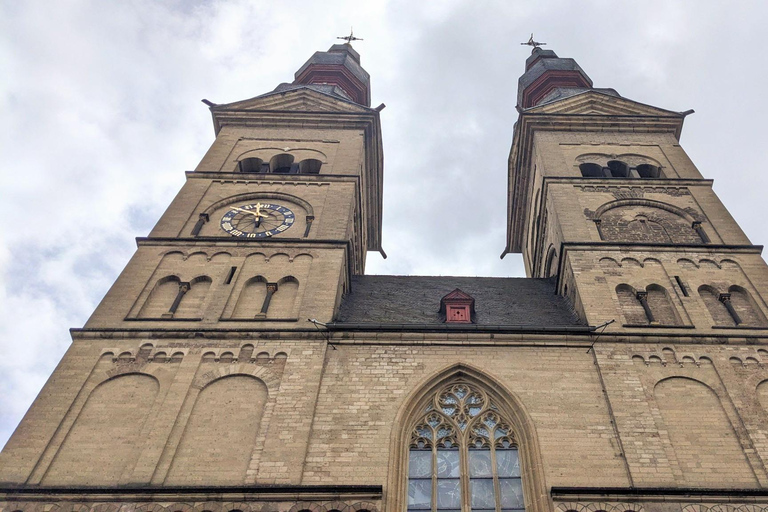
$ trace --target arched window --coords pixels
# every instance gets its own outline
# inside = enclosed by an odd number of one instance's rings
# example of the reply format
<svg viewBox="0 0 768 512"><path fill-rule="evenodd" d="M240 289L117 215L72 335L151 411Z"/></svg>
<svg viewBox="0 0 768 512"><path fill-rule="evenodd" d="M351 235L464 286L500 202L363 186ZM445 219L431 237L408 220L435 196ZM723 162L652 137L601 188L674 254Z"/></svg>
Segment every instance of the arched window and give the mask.
<svg viewBox="0 0 768 512"><path fill-rule="evenodd" d="M245 158L239 162L239 171L245 173L258 173L262 172L263 161L258 158Z"/></svg>
<svg viewBox="0 0 768 512"><path fill-rule="evenodd" d="M189 286L181 298L177 309L173 316L177 318L187 318L191 319L201 317L203 312L202 310L212 282L210 277L206 276L199 276L190 281Z"/></svg>
<svg viewBox="0 0 768 512"><path fill-rule="evenodd" d="M649 164L641 164L636 167L637 174L642 178L653 179L662 177L659 167Z"/></svg>
<svg viewBox="0 0 768 512"><path fill-rule="evenodd" d="M484 391L468 383L460 382L442 387L428 403L411 433L408 466L408 495L407 508L409 512L494 512L521 511L525 509L517 442L509 423L502 415L498 407Z"/></svg>
<svg viewBox="0 0 768 512"><path fill-rule="evenodd" d="M537 189L535 197L533 204L534 204L534 210L533 219L531 223L530 232L529 236L530 238L528 245L529 254L533 255L533 251L536 244L536 239L538 235L539 217L539 196L542 189Z"/></svg>
<svg viewBox="0 0 768 512"><path fill-rule="evenodd" d="M648 320L643 306L638 297L638 293L634 288L627 284L621 284L616 287L616 292L620 307L627 324L634 325L647 324Z"/></svg>
<svg viewBox="0 0 768 512"><path fill-rule="evenodd" d="M167 276L158 280L139 313L139 318L161 318L164 314L168 314L173 304L179 293L180 285L180 279L176 276Z"/></svg>
<svg viewBox="0 0 768 512"><path fill-rule="evenodd" d="M662 325L678 325L681 323L676 309L665 287L655 284L651 284L646 289L646 299L653 316L653 321L657 322Z"/></svg>
<svg viewBox="0 0 768 512"><path fill-rule="evenodd" d="M232 318L244 319L248 318L253 319L261 312L267 292L267 280L261 276L255 276L246 282L239 296L234 310L232 314Z"/></svg>
<svg viewBox="0 0 768 512"><path fill-rule="evenodd" d="M544 273L543 277L547 278L553 276L557 274L557 266L558 262L557 257L557 253L553 246L551 247L547 256L544 268Z"/></svg>
<svg viewBox="0 0 768 512"><path fill-rule="evenodd" d="M280 318L285 319L295 317L295 311L296 301L299 285L298 280L292 276L287 276L278 281L276 290L270 302L268 310L266 312L267 318Z"/></svg>
<svg viewBox="0 0 768 512"><path fill-rule="evenodd" d="M757 305L752 298L748 291L739 286L733 285L728 290L732 307L740 321L737 325L741 324L749 326L764 326L766 322L765 318Z"/></svg>
<svg viewBox="0 0 768 512"><path fill-rule="evenodd" d="M598 164L594 163L583 163L579 165L581 173L583 177L604 177L603 167Z"/></svg>
<svg viewBox="0 0 768 512"><path fill-rule="evenodd" d="M625 163L621 161L616 160L612 160L607 163L608 168L610 169L611 177L618 178L626 178L630 177L629 166Z"/></svg>
<svg viewBox="0 0 768 512"><path fill-rule="evenodd" d="M299 172L302 174L318 174L321 168L322 164L321 160L315 159L304 159L299 164Z"/></svg>
<svg viewBox="0 0 768 512"><path fill-rule="evenodd" d="M721 295L713 286L703 285L698 288L698 292L711 316L716 326L731 326L735 324L728 310L723 301L719 300Z"/></svg>
<svg viewBox="0 0 768 512"><path fill-rule="evenodd" d="M739 286L733 285L729 287L727 293L720 293L714 286L703 285L697 290L714 321L716 326L763 326L767 323L760 309L751 297L748 291Z"/></svg>
<svg viewBox="0 0 768 512"><path fill-rule="evenodd" d="M283 174L287 174L292 172L294 158L292 155L283 153L275 156L270 160L270 169L272 173Z"/></svg>

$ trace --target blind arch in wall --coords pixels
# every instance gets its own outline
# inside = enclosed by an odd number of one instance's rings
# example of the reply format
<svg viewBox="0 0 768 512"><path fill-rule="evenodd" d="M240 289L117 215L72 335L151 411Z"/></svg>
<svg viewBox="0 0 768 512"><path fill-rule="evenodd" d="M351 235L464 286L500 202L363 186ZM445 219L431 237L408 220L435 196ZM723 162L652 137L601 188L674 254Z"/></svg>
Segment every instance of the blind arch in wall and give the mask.
<svg viewBox="0 0 768 512"><path fill-rule="evenodd" d="M754 488L758 484L733 427L716 393L702 382L685 377L671 377L657 383L654 390L654 396L686 484L693 487L717 487Z"/></svg>
<svg viewBox="0 0 768 512"><path fill-rule="evenodd" d="M268 395L266 385L260 380L249 375L237 374L215 380L202 389L197 396L172 462L165 484L170 485L199 485L203 482L207 485L239 485L243 483L251 460Z"/></svg>
<svg viewBox="0 0 768 512"><path fill-rule="evenodd" d="M45 485L118 485L123 471L130 470L130 464L141 451L140 434L155 400L159 387L158 381L154 377L144 374L132 373L115 377L102 383L92 391L45 475L41 483Z"/></svg>
<svg viewBox="0 0 768 512"><path fill-rule="evenodd" d="M161 316L168 313L179 292L180 280L177 276L173 275L161 278L157 282L147 298L139 313L139 318L161 318Z"/></svg>

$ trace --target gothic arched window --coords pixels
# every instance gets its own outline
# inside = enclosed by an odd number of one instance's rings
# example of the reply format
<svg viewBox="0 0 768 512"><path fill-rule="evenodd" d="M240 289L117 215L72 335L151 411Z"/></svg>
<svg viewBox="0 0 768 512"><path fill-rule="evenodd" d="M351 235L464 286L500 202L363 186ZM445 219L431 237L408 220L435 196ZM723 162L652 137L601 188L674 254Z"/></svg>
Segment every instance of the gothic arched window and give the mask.
<svg viewBox="0 0 768 512"><path fill-rule="evenodd" d="M427 405L411 434L408 470L408 512L511 512L525 510L517 443L509 423L486 393L470 384L461 382L448 385L440 390Z"/></svg>

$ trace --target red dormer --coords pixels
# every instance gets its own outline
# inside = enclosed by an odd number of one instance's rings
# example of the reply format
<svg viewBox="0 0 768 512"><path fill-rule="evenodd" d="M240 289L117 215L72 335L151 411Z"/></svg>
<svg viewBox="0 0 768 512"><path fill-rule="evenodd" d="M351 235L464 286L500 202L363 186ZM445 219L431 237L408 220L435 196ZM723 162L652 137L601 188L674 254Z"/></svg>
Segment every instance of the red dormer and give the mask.
<svg viewBox="0 0 768 512"><path fill-rule="evenodd" d="M457 288L445 296L441 300L439 313L444 319L444 323L473 323L475 314L474 309L474 298Z"/></svg>

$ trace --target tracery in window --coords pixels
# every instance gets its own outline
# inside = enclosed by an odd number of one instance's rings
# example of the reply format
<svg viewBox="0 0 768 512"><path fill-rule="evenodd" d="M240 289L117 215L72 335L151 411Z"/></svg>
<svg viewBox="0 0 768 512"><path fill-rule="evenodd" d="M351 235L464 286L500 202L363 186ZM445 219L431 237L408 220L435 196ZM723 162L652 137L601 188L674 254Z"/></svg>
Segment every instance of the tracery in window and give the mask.
<svg viewBox="0 0 768 512"><path fill-rule="evenodd" d="M525 510L517 443L508 421L503 418L499 409L485 392L467 383L459 382L443 387L431 400L411 434L408 471L408 512L511 512Z"/></svg>

